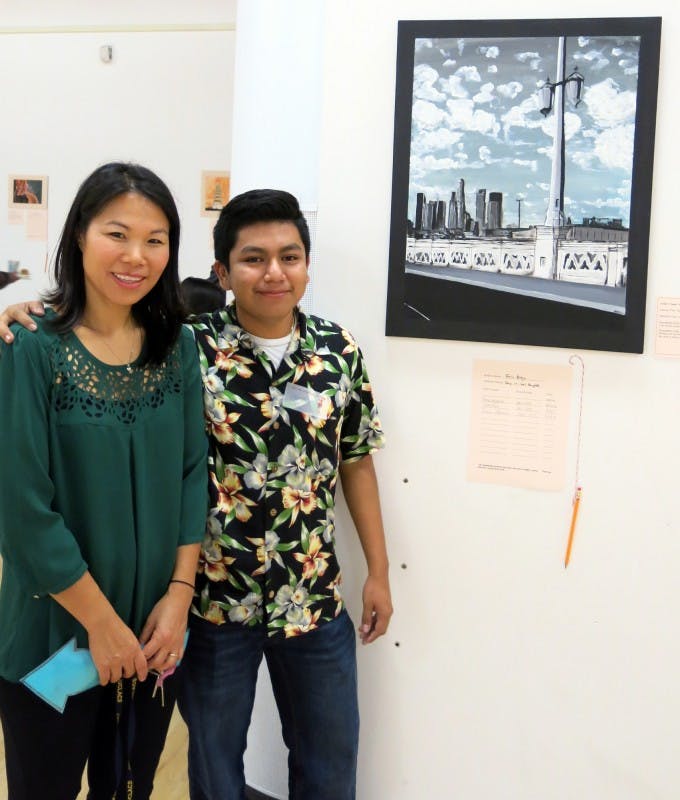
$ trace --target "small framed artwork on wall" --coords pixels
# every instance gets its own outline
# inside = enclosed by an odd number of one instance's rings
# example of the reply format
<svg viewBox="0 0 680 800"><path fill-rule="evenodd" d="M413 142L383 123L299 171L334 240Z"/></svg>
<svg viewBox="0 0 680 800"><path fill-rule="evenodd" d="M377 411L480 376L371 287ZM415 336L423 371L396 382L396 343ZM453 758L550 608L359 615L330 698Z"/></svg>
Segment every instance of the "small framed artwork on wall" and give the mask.
<svg viewBox="0 0 680 800"><path fill-rule="evenodd" d="M229 201L230 187L230 174L227 172L211 171L203 171L201 185L201 216L218 216L222 208Z"/></svg>
<svg viewBox="0 0 680 800"><path fill-rule="evenodd" d="M8 202L9 208L32 210L47 208L47 188L48 180L47 176L17 174L9 176L8 185Z"/></svg>

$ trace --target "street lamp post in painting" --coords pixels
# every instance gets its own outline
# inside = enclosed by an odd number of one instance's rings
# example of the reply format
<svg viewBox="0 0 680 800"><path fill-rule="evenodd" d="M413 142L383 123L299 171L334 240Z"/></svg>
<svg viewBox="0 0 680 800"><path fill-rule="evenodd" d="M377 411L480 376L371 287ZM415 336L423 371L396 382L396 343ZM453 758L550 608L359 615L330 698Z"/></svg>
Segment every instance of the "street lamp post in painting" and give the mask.
<svg viewBox="0 0 680 800"><path fill-rule="evenodd" d="M579 104L584 78L575 70L566 78L566 37L562 36L558 38L557 77L554 83L548 79L539 91L540 112L546 116L554 110L555 116L555 125L553 143L551 176L548 205L544 224L537 227L535 273L536 277L557 278L558 261L557 257L558 245L565 223L564 204L565 156L565 138L564 123L565 95L575 107Z"/></svg>

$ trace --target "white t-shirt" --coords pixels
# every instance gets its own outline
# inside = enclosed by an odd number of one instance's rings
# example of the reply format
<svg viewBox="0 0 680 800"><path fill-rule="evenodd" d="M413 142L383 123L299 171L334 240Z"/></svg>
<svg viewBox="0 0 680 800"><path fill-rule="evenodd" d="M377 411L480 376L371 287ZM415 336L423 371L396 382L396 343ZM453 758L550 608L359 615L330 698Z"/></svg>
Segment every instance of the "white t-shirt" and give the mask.
<svg viewBox="0 0 680 800"><path fill-rule="evenodd" d="M292 332L281 338L271 339L260 337L250 334L249 335L255 346L263 350L274 364L275 367L278 368L285 354L291 339Z"/></svg>

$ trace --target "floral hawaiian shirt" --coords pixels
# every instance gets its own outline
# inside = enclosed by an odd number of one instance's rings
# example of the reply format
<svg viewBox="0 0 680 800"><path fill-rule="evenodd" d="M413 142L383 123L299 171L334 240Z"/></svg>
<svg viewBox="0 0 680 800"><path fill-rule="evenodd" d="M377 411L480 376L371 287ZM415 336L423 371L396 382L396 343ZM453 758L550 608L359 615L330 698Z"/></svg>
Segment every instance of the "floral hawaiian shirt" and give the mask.
<svg viewBox="0 0 680 800"><path fill-rule="evenodd" d="M314 629L338 615L343 608L340 571L334 548L334 495L340 461L356 460L383 447L384 438L362 354L351 334L336 324L299 312L289 346L278 369L238 323L233 304L224 310L193 318L204 388L204 406L209 442L210 511L199 566L194 612L217 624L266 625L270 636L295 636Z"/></svg>

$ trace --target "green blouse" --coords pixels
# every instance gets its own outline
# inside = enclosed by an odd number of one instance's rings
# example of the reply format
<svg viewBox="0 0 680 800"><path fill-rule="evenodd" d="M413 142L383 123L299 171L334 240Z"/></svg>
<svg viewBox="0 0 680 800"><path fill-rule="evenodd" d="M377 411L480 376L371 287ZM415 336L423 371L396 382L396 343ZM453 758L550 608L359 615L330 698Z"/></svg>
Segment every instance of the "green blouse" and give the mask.
<svg viewBox="0 0 680 800"><path fill-rule="evenodd" d="M191 332L183 327L178 341L162 365L108 366L88 352L73 333L58 336L38 318L37 334L14 326L15 342L11 347L0 343L0 553L4 561L0 590L0 676L15 682L75 635L80 647L88 647L86 630L50 596L69 587L88 569L119 615L138 634L171 578L178 546L203 540L207 509L207 443L203 422L201 381L195 344Z"/></svg>

